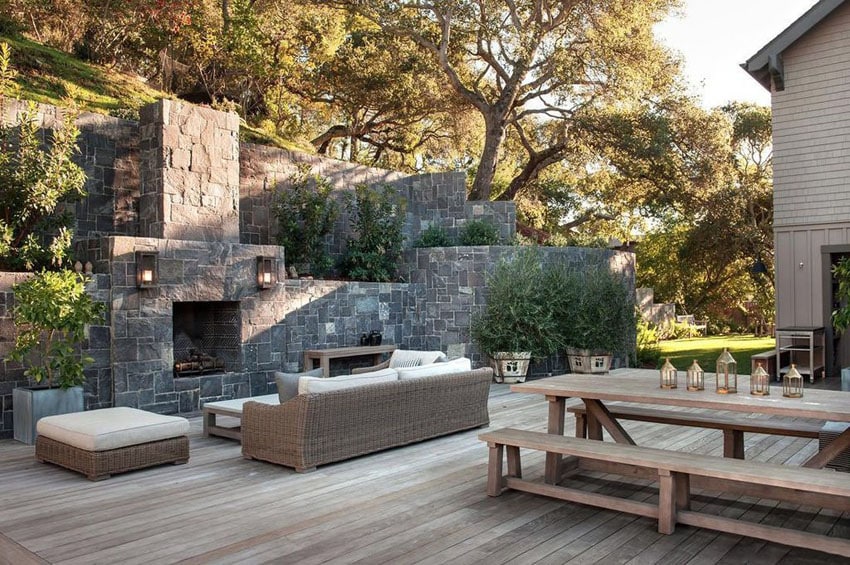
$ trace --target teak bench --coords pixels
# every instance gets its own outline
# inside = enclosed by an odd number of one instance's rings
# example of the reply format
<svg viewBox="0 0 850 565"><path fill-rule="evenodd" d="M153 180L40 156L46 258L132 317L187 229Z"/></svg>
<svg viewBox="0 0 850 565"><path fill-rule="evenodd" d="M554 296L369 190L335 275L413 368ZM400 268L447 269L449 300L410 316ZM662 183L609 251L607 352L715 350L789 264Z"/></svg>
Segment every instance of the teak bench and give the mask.
<svg viewBox="0 0 850 565"><path fill-rule="evenodd" d="M679 411L652 409L615 405L607 405L611 415L618 419L630 420L723 430L723 457L744 459L744 433L758 433L818 439L821 426L804 422L791 422L771 420L761 420L746 418L732 418L714 415L708 416ZM602 439L601 428L589 429L585 406L572 406L567 409L576 416L576 437L581 438Z"/></svg>
<svg viewBox="0 0 850 565"><path fill-rule="evenodd" d="M765 498L798 501L808 493L816 493L831 498L839 510L850 511L850 482L845 475L834 471L787 466L769 463L741 461L703 455L604 442L545 433L505 428L480 434L479 438L489 445L487 494L497 497L506 488L658 519L658 532L672 535L677 523L763 539L776 540L780 543L850 557L850 540L746 521L692 510L690 506L691 478L707 478L718 484L731 481L746 484ZM584 460L594 460L648 470L659 484L658 503L642 502L563 486L529 481L522 478L520 447L579 458L579 467ZM507 454L507 474L503 473L503 462L505 450Z"/></svg>

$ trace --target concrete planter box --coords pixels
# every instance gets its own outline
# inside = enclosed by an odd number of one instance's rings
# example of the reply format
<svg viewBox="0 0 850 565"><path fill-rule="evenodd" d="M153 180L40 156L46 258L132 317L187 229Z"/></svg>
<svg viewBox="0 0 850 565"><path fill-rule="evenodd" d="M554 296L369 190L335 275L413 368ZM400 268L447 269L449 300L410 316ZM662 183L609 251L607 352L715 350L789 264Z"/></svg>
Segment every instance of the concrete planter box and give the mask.
<svg viewBox="0 0 850 565"><path fill-rule="evenodd" d="M56 388L40 388L30 387L14 388L13 393L14 419L14 439L30 445L34 443L37 435L36 430L36 423L41 417L83 411L84 407L83 387L77 386L66 389Z"/></svg>
<svg viewBox="0 0 850 565"><path fill-rule="evenodd" d="M498 352L491 355L491 362L494 372L494 380L498 383L520 383L525 381L532 353L528 352Z"/></svg>
<svg viewBox="0 0 850 565"><path fill-rule="evenodd" d="M590 350L571 348L567 348L567 356L571 373L596 374L604 374L609 372L612 362L613 355Z"/></svg>

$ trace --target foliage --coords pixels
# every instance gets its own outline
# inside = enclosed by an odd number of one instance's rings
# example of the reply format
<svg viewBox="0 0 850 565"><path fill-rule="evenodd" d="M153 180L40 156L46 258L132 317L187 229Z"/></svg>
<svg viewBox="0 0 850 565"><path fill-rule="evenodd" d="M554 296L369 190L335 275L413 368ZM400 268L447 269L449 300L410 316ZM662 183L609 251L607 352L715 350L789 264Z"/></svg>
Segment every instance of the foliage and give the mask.
<svg viewBox="0 0 850 565"><path fill-rule="evenodd" d="M639 317L637 318L636 355L637 366L644 366L657 367L661 354L659 346L659 337L655 327L649 322Z"/></svg>
<svg viewBox="0 0 850 565"><path fill-rule="evenodd" d="M435 247L446 247L453 246L454 242L447 232L442 226L436 224L432 224L422 231L420 237L415 244L414 247L422 248Z"/></svg>
<svg viewBox="0 0 850 565"><path fill-rule="evenodd" d="M342 264L343 274L354 280L386 282L396 280L397 276L397 267L401 254L403 239L402 229L404 216L404 203L392 188L387 186L377 190L371 189L365 185L360 185L355 188L355 198L347 201L346 206L351 222L351 230L356 236L348 240L346 254Z"/></svg>
<svg viewBox="0 0 850 565"><path fill-rule="evenodd" d="M289 179L288 187L278 188L273 205L273 212L277 220L278 231L277 243L285 248L287 262L296 266L299 272L307 272L306 267L315 275L324 275L332 266L332 261L326 249L326 237L332 230L339 213L339 207L332 193L332 187L329 180L318 175L310 175L308 168L302 168Z"/></svg>
<svg viewBox="0 0 850 565"><path fill-rule="evenodd" d="M839 335L843 334L850 325L850 257L841 257L832 268L832 275L838 283L835 299L839 301L839 307L834 310L831 315L831 321L833 326Z"/></svg>
<svg viewBox="0 0 850 565"><path fill-rule="evenodd" d="M25 370L25 375L39 383L46 381L48 386L56 385L66 388L82 384L85 379L83 368L94 360L77 351L78 346L86 339L86 326L102 322L105 306L95 301L85 292L85 277L69 270L55 271L42 271L31 278L14 286L15 306L12 317L18 329L14 350L9 354L11 359L23 362L26 358L34 363Z"/></svg>
<svg viewBox="0 0 850 565"><path fill-rule="evenodd" d="M621 277L604 268L595 268L583 273L574 272L566 284L576 287L575 291L563 293L561 301L554 303L553 308L562 313L562 327L570 329L564 331L565 345L579 349L612 353L627 353L629 340L635 330L635 319L633 302Z"/></svg>
<svg viewBox="0 0 850 565"><path fill-rule="evenodd" d="M76 139L79 133L74 123L75 114L69 111L64 114L62 126L53 130L47 149L43 149L36 118L37 108L31 103L28 110L21 115L17 124L12 126L0 125L0 215L0 268L11 270L24 270L62 264L69 256L72 235L73 217L66 206L84 197L85 176L83 170L71 160L77 150ZM8 48L0 42L0 85L5 92L10 79ZM5 98L0 94L0 110Z"/></svg>
<svg viewBox="0 0 850 565"><path fill-rule="evenodd" d="M750 357L754 354L775 348L775 339L748 335L727 335L725 336L713 336L660 342L661 356L670 358L672 363L680 370L686 369L695 358L702 368L708 372L713 372L718 358L724 348L728 349L738 363L738 374L749 374L751 367Z"/></svg>
<svg viewBox="0 0 850 565"><path fill-rule="evenodd" d="M501 259L486 279L487 300L485 309L473 318L470 330L473 338L480 350L490 355L500 352L531 352L535 358L545 357L556 351L560 345L557 322L548 302L549 295L545 283L547 275L542 264L539 251L534 248L523 248L514 257Z"/></svg>
<svg viewBox="0 0 850 565"><path fill-rule="evenodd" d="M488 245L498 245L502 243L498 227L491 222L483 219L481 220L470 220L465 223L460 231L458 239L459 244L463 246Z"/></svg>

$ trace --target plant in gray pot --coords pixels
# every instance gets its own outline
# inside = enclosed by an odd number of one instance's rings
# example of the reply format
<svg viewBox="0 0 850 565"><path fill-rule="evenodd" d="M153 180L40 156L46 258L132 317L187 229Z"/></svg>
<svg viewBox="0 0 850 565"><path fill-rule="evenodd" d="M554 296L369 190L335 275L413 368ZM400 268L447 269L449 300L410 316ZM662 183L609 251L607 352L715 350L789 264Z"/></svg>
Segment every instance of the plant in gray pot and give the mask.
<svg viewBox="0 0 850 565"><path fill-rule="evenodd" d="M13 389L14 438L28 444L34 443L36 435L35 426L40 417L84 410L82 385L86 379L82 369L93 360L82 353L80 346L86 338L86 329L88 325L102 322L104 305L93 300L85 291L85 277L72 271L64 270L56 272L44 271L13 287L15 301L13 319L18 331L10 359L24 363L26 369L24 373L34 385Z"/></svg>
<svg viewBox="0 0 850 565"><path fill-rule="evenodd" d="M580 373L608 373L614 354L629 354L629 344L636 330L633 301L630 296L626 285L620 276L606 269L599 268L583 273L571 273L565 285L570 288L562 294L570 299L555 306L564 341L571 372Z"/></svg>
<svg viewBox="0 0 850 565"><path fill-rule="evenodd" d="M502 259L486 281L486 308L472 319L471 335L480 350L491 358L494 370L494 377L497 382L524 382L531 357L545 357L556 351L559 346L557 335L557 325L548 304L544 283L545 273L537 250L531 248L520 251L515 257Z"/></svg>

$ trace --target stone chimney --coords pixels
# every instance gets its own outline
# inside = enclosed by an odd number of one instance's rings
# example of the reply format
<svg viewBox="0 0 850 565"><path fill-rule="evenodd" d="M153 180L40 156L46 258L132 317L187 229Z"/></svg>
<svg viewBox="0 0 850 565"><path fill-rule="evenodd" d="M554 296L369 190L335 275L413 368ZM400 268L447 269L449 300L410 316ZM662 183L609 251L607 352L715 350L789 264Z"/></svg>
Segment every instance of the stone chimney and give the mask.
<svg viewBox="0 0 850 565"><path fill-rule="evenodd" d="M163 239L239 243L239 117L233 113L227 113L170 100L163 100L142 108L140 118L141 148L141 191L139 217L139 236Z"/></svg>

